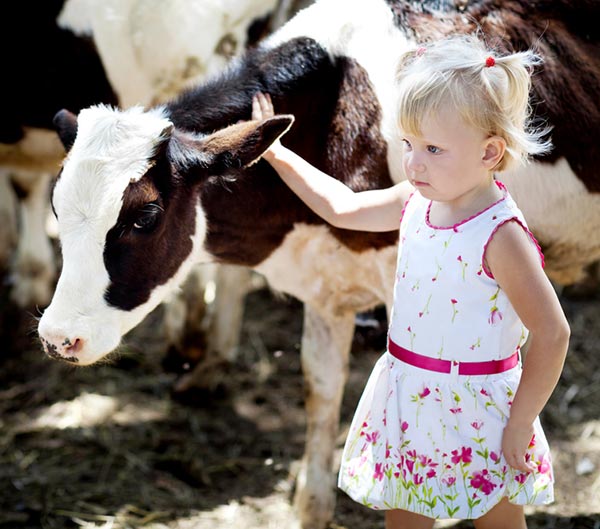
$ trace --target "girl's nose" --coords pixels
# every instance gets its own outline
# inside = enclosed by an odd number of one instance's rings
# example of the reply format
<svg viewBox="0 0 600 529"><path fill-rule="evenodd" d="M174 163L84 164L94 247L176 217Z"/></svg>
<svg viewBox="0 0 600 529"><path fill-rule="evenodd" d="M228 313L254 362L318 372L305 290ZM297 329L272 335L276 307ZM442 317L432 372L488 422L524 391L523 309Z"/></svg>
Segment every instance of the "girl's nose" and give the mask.
<svg viewBox="0 0 600 529"><path fill-rule="evenodd" d="M424 171L425 167L420 158L421 157L415 156L413 155L408 158L407 163L407 167L410 171L418 173L420 173Z"/></svg>

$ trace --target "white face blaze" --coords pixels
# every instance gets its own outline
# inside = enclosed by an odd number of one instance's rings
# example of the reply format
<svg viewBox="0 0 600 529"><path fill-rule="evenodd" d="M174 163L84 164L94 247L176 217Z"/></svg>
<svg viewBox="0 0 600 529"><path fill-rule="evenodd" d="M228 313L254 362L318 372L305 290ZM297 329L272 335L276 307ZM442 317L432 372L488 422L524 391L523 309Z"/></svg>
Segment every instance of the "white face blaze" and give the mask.
<svg viewBox="0 0 600 529"><path fill-rule="evenodd" d="M78 134L54 189L53 203L57 216L63 259L63 269L51 304L45 311L39 325L39 333L48 354L85 365L95 362L117 347L122 336L141 321L185 277L194 260L200 257L195 249L201 245L194 244L194 250L171 280L155 288L146 302L129 311L122 310L109 305L104 296L111 281L103 259L107 233L116 224L123 202L123 195L129 184L138 180L146 173L162 132L172 125L159 110L144 112L138 107L123 112L103 106L97 106L82 111L78 118ZM196 232L201 242L204 238L205 228L204 214L198 210Z"/></svg>

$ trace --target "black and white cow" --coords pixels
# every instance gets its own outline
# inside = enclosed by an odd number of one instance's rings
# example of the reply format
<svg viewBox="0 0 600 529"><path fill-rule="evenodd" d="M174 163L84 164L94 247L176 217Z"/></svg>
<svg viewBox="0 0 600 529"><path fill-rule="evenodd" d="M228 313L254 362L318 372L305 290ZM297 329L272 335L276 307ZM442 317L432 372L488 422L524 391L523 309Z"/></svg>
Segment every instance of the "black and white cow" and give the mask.
<svg viewBox="0 0 600 529"><path fill-rule="evenodd" d="M517 50L536 44L546 63L534 78L536 114L553 125L554 153L504 178L545 250L548 274L559 283L575 281L587 266L600 258L599 130L600 58L596 21L600 12L598 2L531 0L435 2L440 11L430 11L428 4L388 0L318 0L223 74L159 107L121 111L103 105L85 109L77 117L65 110L55 117L58 130L68 152L53 193L64 263L54 298L39 323L39 336L48 355L78 365L92 364L112 351L127 331L139 323L186 275L196 262L222 262L249 266L263 273L274 288L294 295L305 303L302 362L306 380L307 433L305 458L294 498L304 527L322 528L332 516L334 501L332 461L356 312L391 301L397 233L367 233L339 230L324 223L300 202L260 157L269 144L292 126L282 141L318 167L359 190L389 186L403 178L395 113L395 72L399 55L419 42L452 32L473 32L478 24L488 39ZM261 122L249 121L252 95L258 90L270 93L279 115Z"/></svg>

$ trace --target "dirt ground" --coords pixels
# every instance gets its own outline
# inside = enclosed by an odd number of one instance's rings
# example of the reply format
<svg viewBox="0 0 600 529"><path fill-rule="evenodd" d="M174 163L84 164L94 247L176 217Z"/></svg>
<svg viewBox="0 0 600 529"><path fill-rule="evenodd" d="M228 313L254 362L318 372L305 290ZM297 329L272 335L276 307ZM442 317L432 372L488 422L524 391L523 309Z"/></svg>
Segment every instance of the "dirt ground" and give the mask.
<svg viewBox="0 0 600 529"><path fill-rule="evenodd" d="M128 336L124 354L112 364L75 369L46 358L35 341L32 322L9 308L5 288L0 294L0 527L13 529L128 528L170 529L281 528L295 527L291 505L295 474L303 451L304 435L303 386L299 359L302 307L296 300L278 298L265 288L248 295L239 361L226 371L225 383L212 394L188 394L185 400L174 398L172 390L177 375L163 369L164 348L157 330L161 308ZM555 504L528 512L529 529L600 529L600 294L593 299L575 301L561 298L574 332L563 377L542 417L553 450L557 479ZM367 376L382 347L384 326L358 328L354 342L351 373L344 399L338 456L355 406ZM382 529L383 515L361 507L339 492L332 529ZM471 523L437 522L436 527L470 528Z"/></svg>

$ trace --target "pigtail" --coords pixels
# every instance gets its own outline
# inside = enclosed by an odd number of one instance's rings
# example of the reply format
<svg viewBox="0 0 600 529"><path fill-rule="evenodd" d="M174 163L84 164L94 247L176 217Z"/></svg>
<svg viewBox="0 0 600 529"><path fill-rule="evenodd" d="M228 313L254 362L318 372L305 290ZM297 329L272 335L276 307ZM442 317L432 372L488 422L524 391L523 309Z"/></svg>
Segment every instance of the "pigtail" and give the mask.
<svg viewBox="0 0 600 529"><path fill-rule="evenodd" d="M494 64L490 66L484 62L482 66L481 75L490 97L498 107L498 134L501 132L507 143L507 156L496 169L500 171L506 169L512 165L526 163L531 155L537 155L547 153L551 148L551 143L548 137L549 127L536 128L531 121L532 110L530 102L531 78L534 68L542 64L542 58L532 50L528 50L494 58Z"/></svg>

